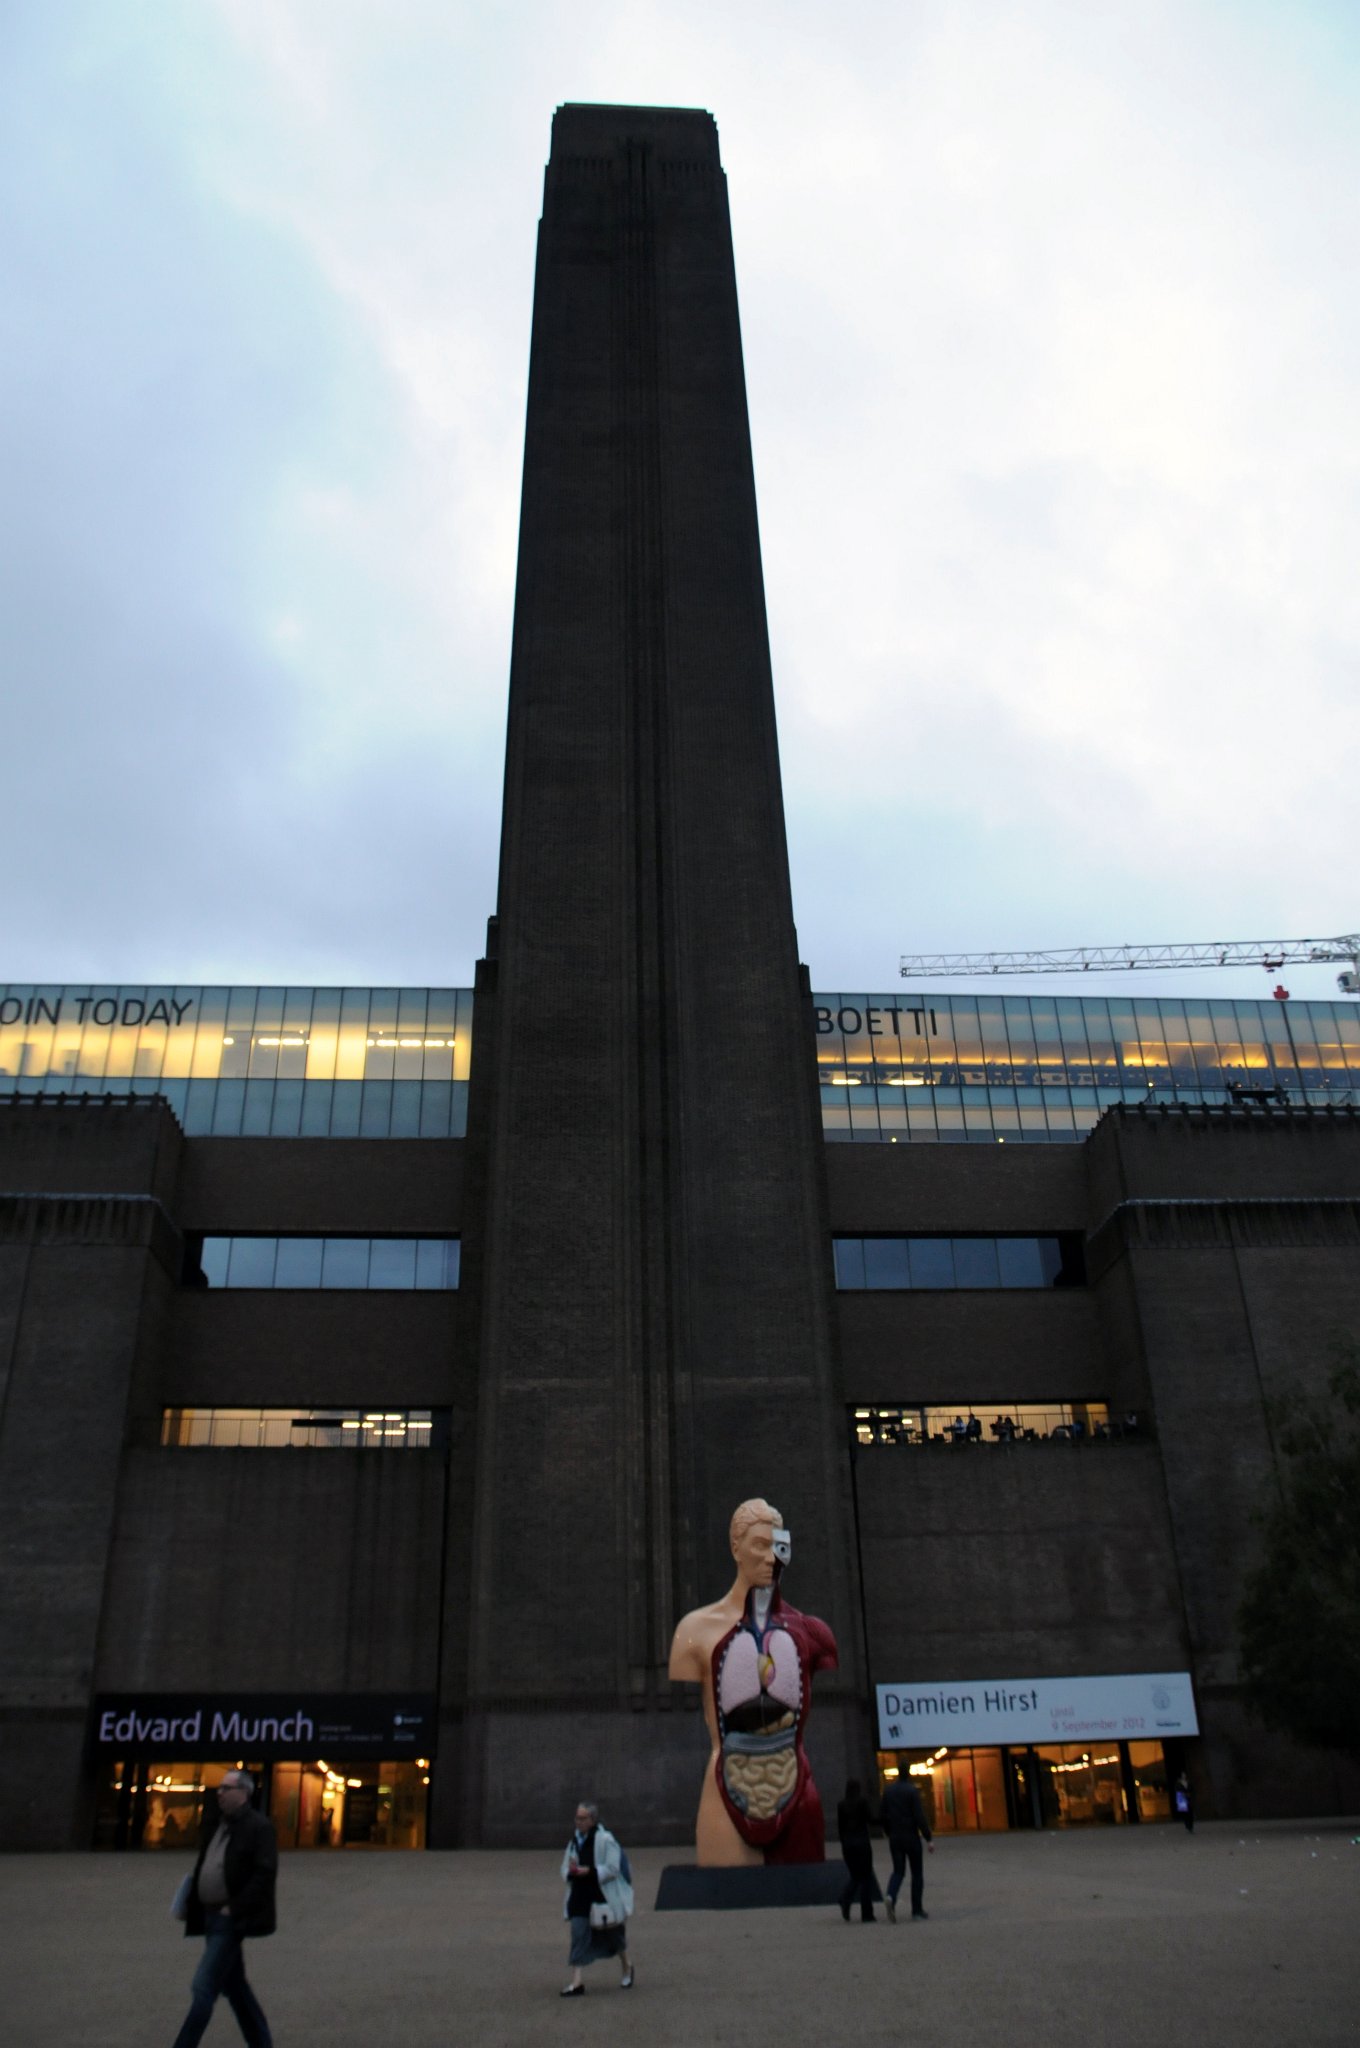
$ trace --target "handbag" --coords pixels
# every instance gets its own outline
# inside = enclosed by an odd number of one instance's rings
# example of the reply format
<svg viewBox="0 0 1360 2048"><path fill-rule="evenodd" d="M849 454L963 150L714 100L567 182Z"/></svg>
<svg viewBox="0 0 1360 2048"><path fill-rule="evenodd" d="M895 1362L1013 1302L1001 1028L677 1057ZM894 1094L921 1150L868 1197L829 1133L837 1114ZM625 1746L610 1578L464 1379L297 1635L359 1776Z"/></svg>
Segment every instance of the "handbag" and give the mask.
<svg viewBox="0 0 1360 2048"><path fill-rule="evenodd" d="M193 1882L193 1872L184 1875L176 1889L170 1909L170 1916L180 1922L187 1921L189 1900Z"/></svg>
<svg viewBox="0 0 1360 2048"><path fill-rule="evenodd" d="M623 1916L617 1907L606 1900L593 1903L590 1908L590 1927L595 1930L602 1930L614 1928L623 1924Z"/></svg>

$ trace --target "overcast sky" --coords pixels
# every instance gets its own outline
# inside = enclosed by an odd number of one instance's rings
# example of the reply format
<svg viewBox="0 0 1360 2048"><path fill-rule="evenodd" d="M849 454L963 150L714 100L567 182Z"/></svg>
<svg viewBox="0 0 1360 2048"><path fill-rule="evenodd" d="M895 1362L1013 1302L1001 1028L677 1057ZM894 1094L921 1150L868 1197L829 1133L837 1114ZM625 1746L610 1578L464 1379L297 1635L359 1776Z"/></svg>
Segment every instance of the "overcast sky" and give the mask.
<svg viewBox="0 0 1360 2048"><path fill-rule="evenodd" d="M451 0L10 0L0 15L0 877L0 980L467 983L493 902L535 232L553 106L567 99L707 106L718 120L731 194L800 946L818 988L890 990L901 951L1335 933L1356 927L1360 489L1360 12L1352 4L1001 0L458 5ZM1119 979L1120 993L1269 993L1261 973ZM1295 995L1332 993L1334 968L1288 971Z"/></svg>

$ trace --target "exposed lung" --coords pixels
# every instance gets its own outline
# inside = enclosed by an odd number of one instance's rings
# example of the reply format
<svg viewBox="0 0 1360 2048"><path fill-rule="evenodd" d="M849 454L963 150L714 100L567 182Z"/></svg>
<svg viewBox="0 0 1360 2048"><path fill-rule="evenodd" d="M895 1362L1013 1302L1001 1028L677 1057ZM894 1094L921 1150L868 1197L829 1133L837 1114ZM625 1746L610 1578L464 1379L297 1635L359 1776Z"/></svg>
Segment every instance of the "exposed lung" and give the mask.
<svg viewBox="0 0 1360 2048"><path fill-rule="evenodd" d="M733 1636L724 1655L718 1677L718 1708L723 1729L745 1733L770 1729L798 1713L802 1697L800 1662L796 1645L786 1630L776 1628L768 1632L761 1647L749 1629L741 1626Z"/></svg>

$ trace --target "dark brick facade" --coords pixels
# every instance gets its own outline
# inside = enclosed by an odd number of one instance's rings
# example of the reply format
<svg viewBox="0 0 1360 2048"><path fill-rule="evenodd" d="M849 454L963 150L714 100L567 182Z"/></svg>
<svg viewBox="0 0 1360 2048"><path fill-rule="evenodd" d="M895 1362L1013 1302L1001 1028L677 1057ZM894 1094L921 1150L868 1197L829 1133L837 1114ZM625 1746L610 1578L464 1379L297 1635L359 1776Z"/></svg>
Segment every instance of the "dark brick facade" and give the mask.
<svg viewBox="0 0 1360 2048"><path fill-rule="evenodd" d="M1333 1333L1360 1330L1360 1118L1315 1111L1115 1112L1073 1145L823 1145L816 1105L813 1017L793 933L731 242L716 131L707 114L570 107L559 111L545 189L534 319L499 902L479 980L467 1140L188 1139L157 1099L0 1100L0 1837L7 1846L80 1846L92 1828L91 1700L102 1691L438 1692L433 1842L556 1843L575 1798L597 1794L628 1838L682 1841L691 1829L705 1747L694 1698L665 1677L674 1620L727 1584L726 1521L738 1499L765 1492L795 1530L790 1596L837 1629L843 1669L819 1687L809 1746L825 1792L871 1761L870 1680L1191 1669L1205 1732L1189 1754L1206 1814L1336 1810L1360 1804L1354 1770L1263 1738L1238 1699L1233 1617L1274 1465L1269 1399L1321 1381ZM185 1247L198 1233L461 1236L458 1293L239 1292L183 1285ZM1085 1245L1087 1285L1043 1292L834 1293L833 1234L1070 1233ZM159 1449L165 1407L377 1404L448 1411L448 1445L406 1456ZM851 1455L853 1406L1105 1400L1150 1418L1146 1439L1111 1445L877 1446Z"/></svg>
<svg viewBox="0 0 1360 2048"><path fill-rule="evenodd" d="M1235 1617L1245 1573L1257 1553L1252 1514L1267 1500L1275 1466L1267 1403L1324 1386L1335 1337L1360 1333L1360 1120L1352 1111L1111 1111L1080 1147L837 1146L828 1149L834 1232L1080 1230L1086 1243L1087 1287L1032 1295L846 1293L839 1301L847 1403L973 1405L980 1415L1022 1401L1097 1400L1147 1417L1155 1443L987 1446L973 1459L941 1447L869 1449L855 1460L871 1664L879 1678L1160 1669L1192 1670L1203 1732L1190 1757L1205 1810L1222 1814L1354 1810L1360 1782L1342 1759L1301 1753L1255 1726L1239 1704Z"/></svg>

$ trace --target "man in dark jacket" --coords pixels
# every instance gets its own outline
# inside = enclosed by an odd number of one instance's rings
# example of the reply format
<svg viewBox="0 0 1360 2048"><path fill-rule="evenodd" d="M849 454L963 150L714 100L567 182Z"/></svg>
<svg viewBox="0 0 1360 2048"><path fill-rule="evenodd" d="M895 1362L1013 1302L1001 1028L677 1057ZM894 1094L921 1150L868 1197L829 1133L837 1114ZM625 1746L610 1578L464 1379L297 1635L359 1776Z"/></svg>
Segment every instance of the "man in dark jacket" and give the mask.
<svg viewBox="0 0 1360 2048"><path fill-rule="evenodd" d="M911 1910L913 1919L928 1918L923 1907L923 1841L933 1849L932 1832L926 1820L920 1792L910 1778L898 1776L884 1793L881 1809L881 1821L888 1838L893 1867L886 1891L886 1909L890 1920L896 1920L896 1899L902 1883L907 1862L911 1865Z"/></svg>
<svg viewBox="0 0 1360 2048"><path fill-rule="evenodd" d="M227 1771L217 1790L217 1817L208 1810L186 1908L186 1934L206 1936L205 1953L193 1977L190 2008L173 2048L197 2048L210 2021L217 1997L226 1995L249 2048L273 2048L268 2022L246 1979L242 1949L243 1938L275 1932L275 1888L278 1858L274 1824L252 1807L253 1781L246 1771Z"/></svg>

